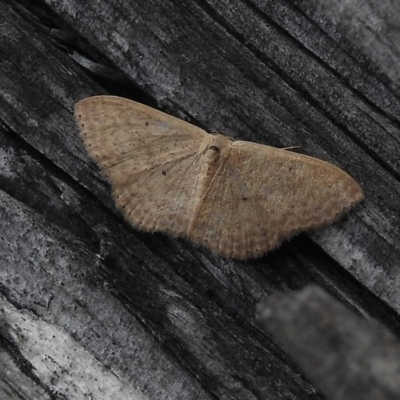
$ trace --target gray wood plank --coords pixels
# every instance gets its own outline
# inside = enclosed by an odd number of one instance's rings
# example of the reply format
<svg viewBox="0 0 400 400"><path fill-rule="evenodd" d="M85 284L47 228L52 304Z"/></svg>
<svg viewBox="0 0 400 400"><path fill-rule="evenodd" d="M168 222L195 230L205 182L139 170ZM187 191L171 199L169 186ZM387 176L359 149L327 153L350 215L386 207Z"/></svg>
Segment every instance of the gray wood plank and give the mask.
<svg viewBox="0 0 400 400"><path fill-rule="evenodd" d="M120 398L179 399L322 399L265 331L253 315L256 302L278 291L292 291L315 281L363 315L373 316L394 332L399 332L399 193L399 108L397 84L374 69L367 53L359 60L360 48L343 44L345 29L339 38L327 19L304 2L266 1L122 1L95 0L90 2L49 0L22 3L7 0L0 3L0 273L1 314L0 347L8 368L18 371L12 380L5 367L0 373L0 389L11 398L61 398L110 398L110 387L118 387ZM333 226L296 237L276 251L260 259L244 263L223 260L182 240L138 232L126 223L114 208L107 182L85 152L72 118L73 103L92 94L117 94L139 100L212 131L280 147L298 145L302 152L338 164L362 184L367 199L343 220ZM76 62L87 58L99 68L85 69Z"/></svg>
<svg viewBox="0 0 400 400"><path fill-rule="evenodd" d="M299 291L271 298L259 305L258 310L261 318L275 339L295 360L320 391L329 399L336 400L370 399L395 400L400 396L400 342L398 338L374 320L362 318L352 312L319 287L311 285Z"/></svg>

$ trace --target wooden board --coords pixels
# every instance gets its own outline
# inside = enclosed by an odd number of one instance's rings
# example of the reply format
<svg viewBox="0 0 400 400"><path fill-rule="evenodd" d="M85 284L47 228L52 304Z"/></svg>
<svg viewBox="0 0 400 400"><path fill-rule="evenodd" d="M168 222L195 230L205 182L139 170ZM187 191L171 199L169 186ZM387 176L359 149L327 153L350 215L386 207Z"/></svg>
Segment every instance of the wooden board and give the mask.
<svg viewBox="0 0 400 400"><path fill-rule="evenodd" d="M346 23L338 23L324 3L272 1L178 1L44 0L37 2L7 0L0 3L0 291L1 311L0 338L0 399L69 398L120 399L321 399L313 387L303 378L288 356L273 342L255 316L255 305L263 298L279 291L288 292L316 282L361 314L375 318L397 334L399 330L400 290L400 224L399 93L396 64L398 49L392 33L394 20L400 19L395 8L390 14L379 1L357 2L358 8L341 16ZM114 207L107 182L85 152L73 119L73 106L79 99L98 94L121 95L147 104L211 131L278 147L301 146L300 152L334 163L352 175L362 185L367 199L336 225L296 237L262 259L245 263L223 260L182 240L139 232L128 225ZM364 33L372 31L379 40L369 45Z"/></svg>

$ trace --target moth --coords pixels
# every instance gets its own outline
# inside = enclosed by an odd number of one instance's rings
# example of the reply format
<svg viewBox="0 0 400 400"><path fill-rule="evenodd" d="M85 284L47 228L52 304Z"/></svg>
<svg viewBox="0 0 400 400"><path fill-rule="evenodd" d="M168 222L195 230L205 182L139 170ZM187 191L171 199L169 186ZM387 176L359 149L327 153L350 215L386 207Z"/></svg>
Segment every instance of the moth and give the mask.
<svg viewBox="0 0 400 400"><path fill-rule="evenodd" d="M278 246L285 239L301 231L319 227L335 221L364 197L362 189L348 174L333 165L315 158L255 143L235 140L220 134L211 134L189 123L133 101L113 96L94 96L78 102L75 107L75 116L87 151L105 173L111 184L116 205L130 223L138 229L151 232L161 231L176 237L183 237L203 246L224 257L242 260L259 257Z"/></svg>

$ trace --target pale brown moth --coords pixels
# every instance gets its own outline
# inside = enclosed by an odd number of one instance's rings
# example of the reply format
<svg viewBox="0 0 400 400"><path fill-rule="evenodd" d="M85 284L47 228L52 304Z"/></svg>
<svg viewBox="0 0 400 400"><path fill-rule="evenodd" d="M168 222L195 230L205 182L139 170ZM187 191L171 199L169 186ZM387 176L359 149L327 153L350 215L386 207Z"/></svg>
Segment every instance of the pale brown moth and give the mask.
<svg viewBox="0 0 400 400"><path fill-rule="evenodd" d="M364 197L361 187L344 171L324 161L284 150L244 141L236 141L229 137L218 134L209 134L203 130L186 122L131 100L110 96L95 96L76 103L75 114L87 151L110 179L116 204L129 222L139 229L152 232L160 231L185 238L209 248L214 252L223 256L243 260L258 257L275 248L285 239L303 230L314 228L333 222Z"/></svg>

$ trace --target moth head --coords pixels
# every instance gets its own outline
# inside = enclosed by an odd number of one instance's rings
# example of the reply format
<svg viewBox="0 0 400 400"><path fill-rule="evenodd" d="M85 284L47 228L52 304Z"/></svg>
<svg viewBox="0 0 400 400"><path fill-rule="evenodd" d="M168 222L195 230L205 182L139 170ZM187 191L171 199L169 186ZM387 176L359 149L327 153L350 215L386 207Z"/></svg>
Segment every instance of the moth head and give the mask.
<svg viewBox="0 0 400 400"><path fill-rule="evenodd" d="M229 150L230 147L233 141L233 139L223 135L217 134L216 134L212 136L212 139L208 144L205 149L205 152L209 158L216 159L218 159L228 154Z"/></svg>

